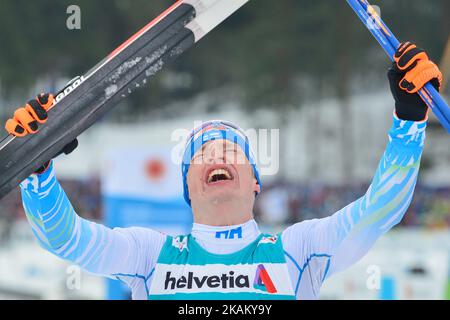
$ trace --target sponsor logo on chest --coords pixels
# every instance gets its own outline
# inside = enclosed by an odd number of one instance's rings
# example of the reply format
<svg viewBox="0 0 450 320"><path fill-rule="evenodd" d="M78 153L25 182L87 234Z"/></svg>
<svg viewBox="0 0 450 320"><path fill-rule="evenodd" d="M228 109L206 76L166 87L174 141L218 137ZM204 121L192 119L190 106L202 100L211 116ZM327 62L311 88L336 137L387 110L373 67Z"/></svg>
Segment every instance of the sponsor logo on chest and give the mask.
<svg viewBox="0 0 450 320"><path fill-rule="evenodd" d="M202 289L203 287L227 289L228 288L250 288L250 283L248 275L235 275L235 271L231 271L227 274L224 273L220 275L204 276L198 276L193 273L195 272L188 272L187 276L182 276L178 277L173 276L171 271L166 272L166 277L164 287L165 290L171 290L184 288L189 289Z"/></svg>
<svg viewBox="0 0 450 320"><path fill-rule="evenodd" d="M203 292L254 292L270 294L291 294L292 290L286 264L279 264L268 263L266 264L230 265L171 265L159 264L155 270L155 275L151 287L150 294L198 293Z"/></svg>

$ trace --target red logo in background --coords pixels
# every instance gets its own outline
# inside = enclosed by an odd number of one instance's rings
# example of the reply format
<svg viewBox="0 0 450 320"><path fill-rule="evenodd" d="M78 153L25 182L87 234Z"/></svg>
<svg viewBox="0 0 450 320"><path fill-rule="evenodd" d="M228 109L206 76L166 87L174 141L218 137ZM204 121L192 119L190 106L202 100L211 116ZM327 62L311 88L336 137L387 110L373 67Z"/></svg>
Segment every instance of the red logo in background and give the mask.
<svg viewBox="0 0 450 320"><path fill-rule="evenodd" d="M167 168L166 167L165 163L159 159L151 159L145 163L145 171L146 175L149 179L153 181L157 181L162 179L166 173Z"/></svg>

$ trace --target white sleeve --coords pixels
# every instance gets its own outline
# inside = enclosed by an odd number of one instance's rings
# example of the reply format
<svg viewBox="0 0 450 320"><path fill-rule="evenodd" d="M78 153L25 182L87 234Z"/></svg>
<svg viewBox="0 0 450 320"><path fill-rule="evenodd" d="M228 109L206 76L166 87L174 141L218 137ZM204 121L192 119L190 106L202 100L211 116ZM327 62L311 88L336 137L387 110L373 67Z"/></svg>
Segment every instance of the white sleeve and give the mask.
<svg viewBox="0 0 450 320"><path fill-rule="evenodd" d="M416 184L425 137L426 122L420 122L402 121L394 117L394 124L389 133L389 142L370 186L364 196L327 218L302 222L286 229L282 235L283 246L287 256L295 263L299 271L299 287L304 281L314 285L315 290L320 287L323 281L332 274L346 269L361 259L380 237L400 222L407 210L411 202ZM307 272L311 276L307 279L301 279Z"/></svg>
<svg viewBox="0 0 450 320"><path fill-rule="evenodd" d="M143 228L119 228L111 229L101 224L89 221L78 216L61 186L57 181L52 166L48 171L41 175L32 175L21 184L23 204L27 218L37 239L42 247L59 257L77 264L89 272L99 275L122 280L131 286L138 280L149 278L159 256L160 251L167 237L159 232Z"/></svg>

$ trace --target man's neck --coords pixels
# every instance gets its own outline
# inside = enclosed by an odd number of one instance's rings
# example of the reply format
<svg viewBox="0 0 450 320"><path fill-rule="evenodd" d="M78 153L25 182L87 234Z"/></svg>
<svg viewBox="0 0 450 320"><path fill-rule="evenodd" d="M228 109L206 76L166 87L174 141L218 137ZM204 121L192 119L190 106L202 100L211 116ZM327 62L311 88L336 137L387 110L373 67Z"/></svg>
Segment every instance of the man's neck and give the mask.
<svg viewBox="0 0 450 320"><path fill-rule="evenodd" d="M226 254L235 252L245 247L255 240L261 233L255 220L251 219L245 223L237 225L227 226L213 226L196 223L194 223L191 234L204 249L215 254Z"/></svg>
<svg viewBox="0 0 450 320"><path fill-rule="evenodd" d="M194 220L196 223L211 226L229 226L240 225L245 223L253 219L253 203L249 206L246 202L246 205L240 205L239 203L225 202L224 203L210 204L201 207L194 204L192 207L194 216Z"/></svg>

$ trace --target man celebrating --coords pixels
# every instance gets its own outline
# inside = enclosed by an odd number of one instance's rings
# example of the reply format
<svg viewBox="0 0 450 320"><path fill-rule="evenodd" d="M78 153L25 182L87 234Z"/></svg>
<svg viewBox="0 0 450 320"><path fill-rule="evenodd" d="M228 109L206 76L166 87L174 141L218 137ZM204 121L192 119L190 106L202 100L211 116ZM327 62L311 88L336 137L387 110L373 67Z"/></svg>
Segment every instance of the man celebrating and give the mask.
<svg viewBox="0 0 450 320"><path fill-rule="evenodd" d="M288 228L278 235L262 234L253 218L254 197L263 190L259 175L246 135L235 125L222 121L207 122L194 130L188 139L182 165L185 199L192 208L194 223L191 235L172 237L144 228L111 229L105 226L84 220L76 214L67 197L56 179L51 161L21 184L23 203L27 217L38 240L44 248L62 258L78 264L90 272L124 281L130 286L134 299L318 299L321 284L333 274L349 267L365 255L379 237L400 222L411 202L417 178L424 143L428 108L417 93L429 80L439 89L442 75L436 65L430 61L426 53L411 43L403 43L396 53L396 62L388 74L392 92L396 102L392 128L389 133L389 142L369 189L364 196L327 218L301 222ZM20 136L38 133L38 125L47 122L47 110L54 98L50 95L41 95L16 112L6 125L8 132Z"/></svg>

